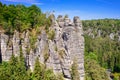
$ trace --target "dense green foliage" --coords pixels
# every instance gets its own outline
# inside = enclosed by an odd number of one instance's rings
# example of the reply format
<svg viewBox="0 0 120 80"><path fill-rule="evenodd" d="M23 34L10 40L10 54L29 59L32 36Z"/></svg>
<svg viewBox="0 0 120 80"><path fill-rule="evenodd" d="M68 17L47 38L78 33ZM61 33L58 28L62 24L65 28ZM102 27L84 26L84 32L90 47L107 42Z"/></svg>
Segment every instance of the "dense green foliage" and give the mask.
<svg viewBox="0 0 120 80"><path fill-rule="evenodd" d="M108 74L107 76L105 69L101 67L100 66L98 63L97 56L93 53L89 53L89 54L85 56L85 64L86 76L86 80L109 80L108 78Z"/></svg>
<svg viewBox="0 0 120 80"><path fill-rule="evenodd" d="M95 73L96 77L97 76L101 74L98 72L102 71L100 67L100 66L106 69L111 69L112 72L116 72L120 73L120 42L118 41L118 37L120 29L120 20L116 19L105 19L101 20L89 20L83 21L83 26L84 32L88 32L84 34L85 38L85 57L88 57L86 58L85 59L85 65L88 76L89 74L89 77L92 69L94 74ZM109 35L111 34L109 33L114 33L115 35L114 40L110 39ZM89 33L89 29L91 29L91 34L92 32L95 37L94 38L89 35L90 31ZM98 30L101 30L101 36L97 36L100 34L98 34ZM104 80L100 78L99 79L95 78L97 79L92 79L95 80ZM89 68L91 65L93 69ZM91 58L95 58L93 59L91 61ZM91 54L92 52L92 56ZM90 61L89 59L90 57ZM92 75L91 76L92 78Z"/></svg>
<svg viewBox="0 0 120 80"><path fill-rule="evenodd" d="M8 62L2 62L2 64L0 64L0 80L64 80L62 75L56 75L52 72L54 71L50 69L46 69L44 65L40 63L38 57L35 62L35 67L33 72L32 72L28 69L26 68L24 58L22 52L19 57L14 57L16 56L12 55L10 61Z"/></svg>
<svg viewBox="0 0 120 80"><path fill-rule="evenodd" d="M48 39L53 40L55 36L55 31L53 30L49 30L48 35Z"/></svg>
<svg viewBox="0 0 120 80"><path fill-rule="evenodd" d="M78 64L76 59L75 58L71 67L71 80L80 80L80 76L79 75L80 73L78 71Z"/></svg>
<svg viewBox="0 0 120 80"><path fill-rule="evenodd" d="M87 36L86 37L86 46L87 44L86 48L86 52L91 53L89 52L94 52L98 57L99 64L103 67L106 68L111 69L111 70L116 72L117 70L119 73L120 69L120 58L119 60L120 56L120 43L115 41L113 41L106 37L107 38L97 38L93 39Z"/></svg>
<svg viewBox="0 0 120 80"><path fill-rule="evenodd" d="M12 55L10 61L8 62L4 62L1 64L0 65L0 79L3 80L28 80L28 76L26 70L25 64L24 61L23 63L24 59L22 54L20 54L19 58L14 56L15 55Z"/></svg>
<svg viewBox="0 0 120 80"><path fill-rule="evenodd" d="M100 30L102 31L102 35L100 36L105 37L107 36L111 33L117 33L115 32L120 31L120 20L118 19L101 19L97 20L88 20L82 21L83 27L84 25L83 30L85 31L89 29L92 29L92 34L93 32L96 37L97 35L97 31Z"/></svg>
<svg viewBox="0 0 120 80"><path fill-rule="evenodd" d="M47 19L46 14L43 14L41 10L35 5L33 5L29 7L27 7L23 5L7 5L0 3L0 26L2 26L2 27L5 31L6 33L11 34L15 31L13 30L16 30L20 32L22 32L26 30L36 28L42 26L50 26L51 24L51 19L48 17Z"/></svg>

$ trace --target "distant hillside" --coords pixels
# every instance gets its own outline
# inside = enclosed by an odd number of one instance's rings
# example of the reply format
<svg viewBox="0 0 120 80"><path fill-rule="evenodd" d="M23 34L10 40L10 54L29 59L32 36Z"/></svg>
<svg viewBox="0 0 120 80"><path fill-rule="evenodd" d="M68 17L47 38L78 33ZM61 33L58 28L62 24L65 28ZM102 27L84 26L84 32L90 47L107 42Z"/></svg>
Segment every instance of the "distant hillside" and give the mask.
<svg viewBox="0 0 120 80"><path fill-rule="evenodd" d="M101 38L105 37L109 37L113 39L119 38L120 41L119 35L120 37L120 20L118 19L99 19L97 20L88 20L82 21L83 27L84 32L85 30L85 34L88 34L92 36L93 37L103 37Z"/></svg>
<svg viewBox="0 0 120 80"><path fill-rule="evenodd" d="M90 20L82 21L84 31L85 41L85 55L86 57L91 56L89 57L95 58L93 59L103 67L110 70L114 73L115 72L120 73L120 20L118 19L101 19L99 20ZM116 76L115 74L115 76L117 79L118 80L119 76L118 75ZM84 59L87 60L89 59Z"/></svg>

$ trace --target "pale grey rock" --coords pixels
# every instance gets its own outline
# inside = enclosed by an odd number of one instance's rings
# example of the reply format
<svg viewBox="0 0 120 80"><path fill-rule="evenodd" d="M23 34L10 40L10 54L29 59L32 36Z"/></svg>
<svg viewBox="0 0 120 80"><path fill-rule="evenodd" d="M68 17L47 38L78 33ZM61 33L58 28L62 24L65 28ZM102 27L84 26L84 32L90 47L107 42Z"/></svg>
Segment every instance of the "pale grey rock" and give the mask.
<svg viewBox="0 0 120 80"><path fill-rule="evenodd" d="M24 31L21 37L21 41L22 51L25 57L27 53L28 54L30 53L26 52L28 51L26 50L30 48L30 46L29 42L30 44L29 39L29 31L25 32Z"/></svg>
<svg viewBox="0 0 120 80"><path fill-rule="evenodd" d="M70 22L70 19L69 18L65 18L64 21L64 26L68 26Z"/></svg>
<svg viewBox="0 0 120 80"><path fill-rule="evenodd" d="M78 16L75 16L73 20L73 21L76 27L77 26L82 27L82 25Z"/></svg>
<svg viewBox="0 0 120 80"><path fill-rule="evenodd" d="M120 41L120 36L118 36L118 41Z"/></svg>
<svg viewBox="0 0 120 80"><path fill-rule="evenodd" d="M93 33L89 33L89 35L91 38L95 38L95 35Z"/></svg>
<svg viewBox="0 0 120 80"><path fill-rule="evenodd" d="M58 23L61 29L62 28L64 27L65 22L58 22Z"/></svg>
<svg viewBox="0 0 120 80"><path fill-rule="evenodd" d="M118 41L120 41L120 30L118 33Z"/></svg>
<svg viewBox="0 0 120 80"><path fill-rule="evenodd" d="M2 33L0 37L1 37L0 40L1 38L0 42L1 40L1 46L0 44L1 48L2 60L3 61L8 61L9 60L11 55L12 55L11 52L9 53L7 53L7 50L9 52L8 49L8 44L7 46L8 40L8 36Z"/></svg>
<svg viewBox="0 0 120 80"><path fill-rule="evenodd" d="M29 56L29 67L31 70L32 72L34 70L34 66L36 58L36 56L34 54L33 50L31 50Z"/></svg>
<svg viewBox="0 0 120 80"><path fill-rule="evenodd" d="M57 20L59 22L64 22L63 16L62 15L58 15Z"/></svg>
<svg viewBox="0 0 120 80"><path fill-rule="evenodd" d="M114 33L110 33L109 37L110 37L111 40L114 40Z"/></svg>
<svg viewBox="0 0 120 80"><path fill-rule="evenodd" d="M41 36L40 45L38 45L39 46L39 50L40 51L39 54L40 54L40 60L42 63L44 63L44 53L43 53L47 44L48 45L47 35L46 35L45 31L43 31ZM43 54L42 54L43 53Z"/></svg>
<svg viewBox="0 0 120 80"><path fill-rule="evenodd" d="M84 37L82 36L83 32L82 28L81 23L78 17L76 18L75 18L74 22L75 26L67 26L65 25L62 29L60 33L59 30L55 30L59 33L59 37L56 37L56 41L55 41L58 48L59 49L64 49L65 51L65 55L63 59L61 60L62 64L61 66L62 70L63 73L65 77L69 79L71 78L70 73L70 68L72 64L74 57L77 57L78 61L79 68L78 69L80 73L80 76L81 80L84 80L84 74L85 76L84 69Z"/></svg>
<svg viewBox="0 0 120 80"><path fill-rule="evenodd" d="M98 30L98 37L101 37L101 30Z"/></svg>
<svg viewBox="0 0 120 80"><path fill-rule="evenodd" d="M82 36L78 33L79 31L78 32L75 30L80 30L75 28L75 27L67 27L64 29L63 38L65 47L64 45L64 47L67 51L68 52L67 55L71 57L69 58L71 62L70 63L72 62L74 58L77 58L79 67L80 71L79 69L80 75L84 75L84 57L83 59L84 55L83 57L84 53L83 55L84 50L83 46L85 45L81 43L85 42L84 41L84 37L83 39ZM71 66L71 64L68 65Z"/></svg>
<svg viewBox="0 0 120 80"><path fill-rule="evenodd" d="M61 15L59 15L57 19L59 26L59 27L63 28L65 23L64 20L63 16Z"/></svg>
<svg viewBox="0 0 120 80"><path fill-rule="evenodd" d="M19 46L20 42L19 32L18 32L15 30L13 37L13 42L12 40L13 46L13 53L16 57L17 56L20 54L20 44Z"/></svg>
<svg viewBox="0 0 120 80"><path fill-rule="evenodd" d="M52 59L49 59L49 63L48 61L47 64L48 67L53 69L55 73L61 73L62 72L61 68L61 64L59 56L55 50L55 45L53 41L49 40L49 54L50 56L48 57Z"/></svg>

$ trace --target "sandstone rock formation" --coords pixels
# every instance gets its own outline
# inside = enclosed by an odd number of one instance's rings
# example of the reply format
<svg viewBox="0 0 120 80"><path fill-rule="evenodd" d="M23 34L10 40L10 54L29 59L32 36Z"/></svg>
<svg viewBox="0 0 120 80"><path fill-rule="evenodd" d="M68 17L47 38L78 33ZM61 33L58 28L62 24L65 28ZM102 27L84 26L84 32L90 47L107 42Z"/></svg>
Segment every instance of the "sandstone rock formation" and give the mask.
<svg viewBox="0 0 120 80"><path fill-rule="evenodd" d="M73 22L68 18L65 18L65 19L61 16L59 16L56 22L55 18L53 18L54 23L53 24L50 28L50 29L54 30L55 34L55 36L53 40L48 39L48 37L47 33L43 30L37 37L37 39L35 43L35 48L33 49L29 49L30 47L30 38L29 31L27 31L21 34L18 33L20 32L15 31L13 36L2 34L4 33L1 33L0 38L0 46L2 61L8 61L13 53L16 57L17 56L20 54L20 48L22 48L22 51L24 55L27 67L31 69L32 70L34 69L34 65L36 57L39 57L40 62L45 64L47 68L51 68L53 69L55 73L63 73L64 77L67 79L71 79L70 70L72 69L70 69L73 62L73 59L76 58L78 62L78 70L80 74L80 80L84 80L84 74L85 76L84 69L84 37L81 35L83 34L82 25L78 16L74 17Z"/></svg>

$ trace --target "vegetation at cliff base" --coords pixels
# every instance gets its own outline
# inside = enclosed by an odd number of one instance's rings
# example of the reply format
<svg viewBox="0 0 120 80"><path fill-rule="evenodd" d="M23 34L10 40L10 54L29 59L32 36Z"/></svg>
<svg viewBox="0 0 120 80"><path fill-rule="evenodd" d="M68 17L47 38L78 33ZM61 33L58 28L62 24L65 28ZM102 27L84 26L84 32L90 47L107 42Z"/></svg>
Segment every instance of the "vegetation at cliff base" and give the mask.
<svg viewBox="0 0 120 80"><path fill-rule="evenodd" d="M2 64L0 64L0 80L64 80L62 75L58 74L59 75L55 75L52 69L49 69L45 68L45 65L40 63L38 58L37 57L35 63L35 67L32 73L29 69L26 68L25 61L25 57L24 59L22 52L19 57L15 57L14 54L11 56L10 61L6 62L2 62Z"/></svg>
<svg viewBox="0 0 120 80"><path fill-rule="evenodd" d="M80 80L80 76L79 75L80 73L78 71L78 66L76 58L73 60L73 63L71 67L71 80Z"/></svg>
<svg viewBox="0 0 120 80"><path fill-rule="evenodd" d="M86 78L85 76L86 80L109 80L108 77L108 76L105 69L101 67L98 63L97 57L94 53L90 53L86 56L85 57L85 66L86 76L85 74Z"/></svg>

